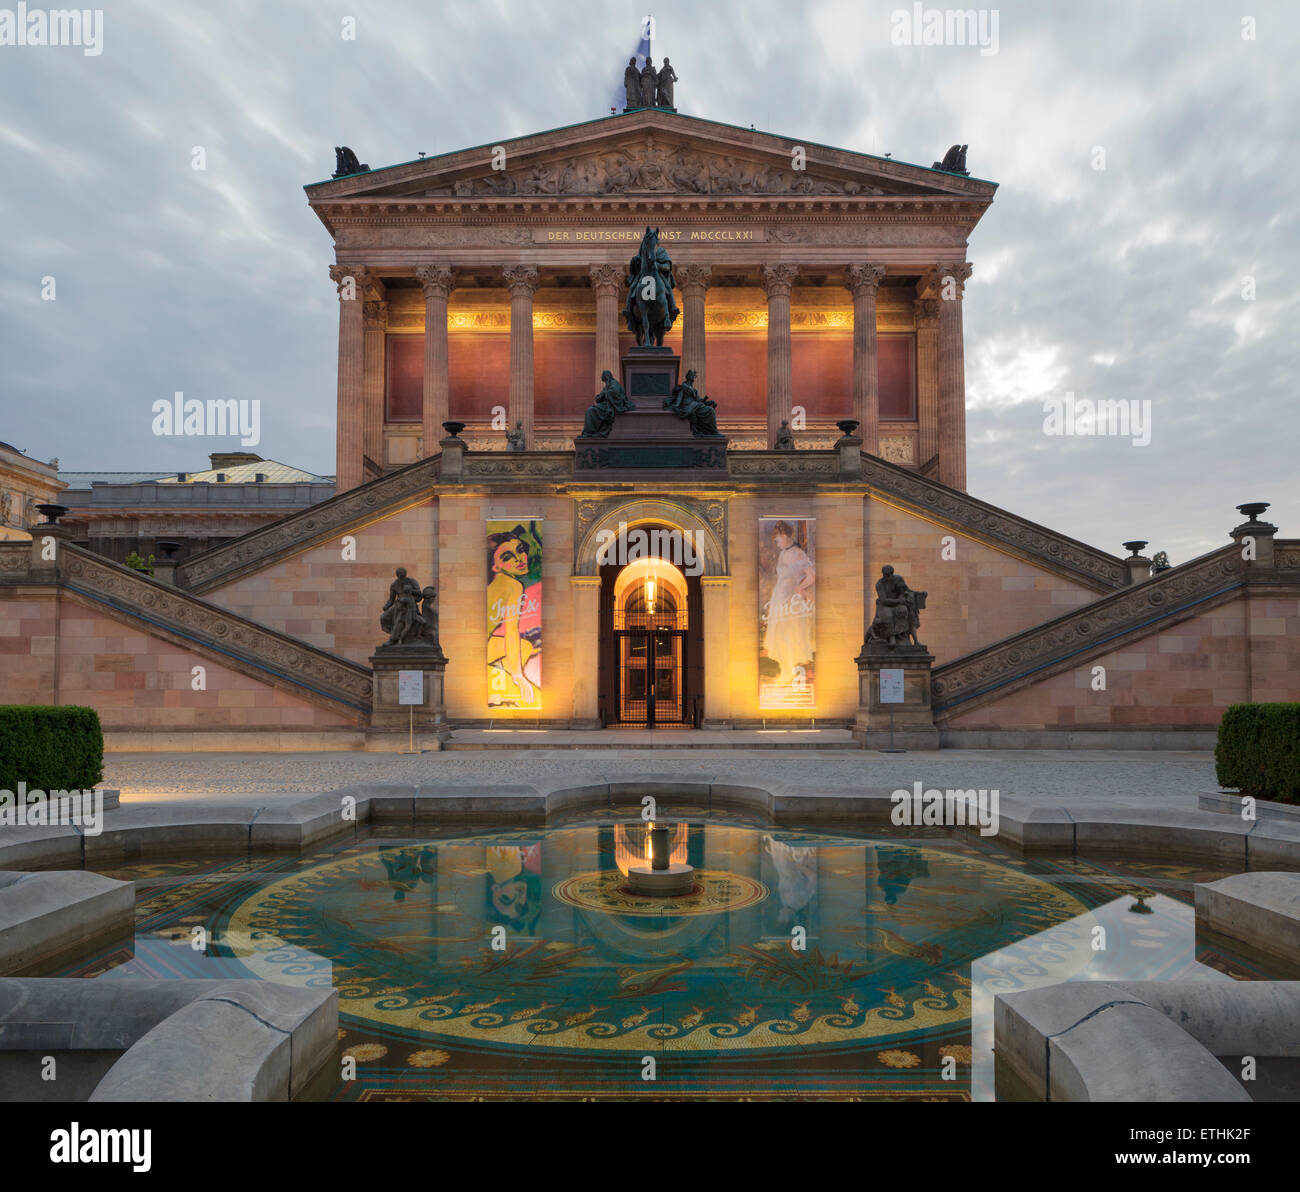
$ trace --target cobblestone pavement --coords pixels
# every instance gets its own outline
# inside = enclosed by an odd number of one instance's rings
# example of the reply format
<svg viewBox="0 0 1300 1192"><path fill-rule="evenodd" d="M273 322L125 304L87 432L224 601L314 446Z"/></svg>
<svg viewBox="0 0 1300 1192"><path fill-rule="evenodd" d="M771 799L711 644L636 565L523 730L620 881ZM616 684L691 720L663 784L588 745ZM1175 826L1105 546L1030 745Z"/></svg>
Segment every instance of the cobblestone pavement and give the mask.
<svg viewBox="0 0 1300 1192"><path fill-rule="evenodd" d="M918 780L927 787L996 788L1003 794L1035 795L1046 799L1143 801L1153 798L1187 797L1218 789L1210 752L957 750L890 755L852 750L693 750L670 754L647 750L510 750L433 752L415 755L363 752L271 753L118 753L106 755L105 787L121 789L123 803L267 804L357 784L421 784L462 780L468 785L542 783L547 784L676 779L748 782L815 788L909 788Z"/></svg>

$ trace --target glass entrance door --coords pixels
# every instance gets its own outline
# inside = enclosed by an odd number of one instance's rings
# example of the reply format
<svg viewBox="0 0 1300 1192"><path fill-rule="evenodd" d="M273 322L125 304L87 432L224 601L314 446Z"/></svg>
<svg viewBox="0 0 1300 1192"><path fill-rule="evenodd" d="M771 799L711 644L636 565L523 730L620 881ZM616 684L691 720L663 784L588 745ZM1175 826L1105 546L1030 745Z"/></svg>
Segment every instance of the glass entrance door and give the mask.
<svg viewBox="0 0 1300 1192"><path fill-rule="evenodd" d="M621 723L653 727L657 724L683 724L689 710L685 707L684 684L686 653L686 614L669 592L661 591L655 601L654 590L643 587L630 594L623 608L616 610L614 638L618 679L618 718Z"/></svg>

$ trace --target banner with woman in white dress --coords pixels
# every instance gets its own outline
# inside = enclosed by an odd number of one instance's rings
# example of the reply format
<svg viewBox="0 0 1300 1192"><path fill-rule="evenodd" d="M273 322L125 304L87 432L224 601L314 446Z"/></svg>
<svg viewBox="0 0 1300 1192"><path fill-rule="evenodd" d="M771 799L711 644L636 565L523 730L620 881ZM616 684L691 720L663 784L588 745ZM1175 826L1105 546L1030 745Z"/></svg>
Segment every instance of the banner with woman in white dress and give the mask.
<svg viewBox="0 0 1300 1192"><path fill-rule="evenodd" d="M759 602L759 708L815 708L814 681L816 608L815 519L767 516L759 518L758 582Z"/></svg>

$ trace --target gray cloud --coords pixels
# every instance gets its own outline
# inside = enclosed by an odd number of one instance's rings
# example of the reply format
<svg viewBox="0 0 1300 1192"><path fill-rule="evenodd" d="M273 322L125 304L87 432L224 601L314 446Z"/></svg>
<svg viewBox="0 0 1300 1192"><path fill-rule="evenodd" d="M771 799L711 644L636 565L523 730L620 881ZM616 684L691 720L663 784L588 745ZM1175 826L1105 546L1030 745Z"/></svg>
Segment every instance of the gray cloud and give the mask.
<svg viewBox="0 0 1300 1192"><path fill-rule="evenodd" d="M657 53L674 59L681 109L695 115L927 164L954 141L969 142L971 171L1002 184L995 203L972 239L965 313L972 493L1109 549L1136 535L1180 560L1223 541L1239 501L1270 498L1283 533L1300 537L1300 481L1294 461L1297 343L1294 111L1300 110L1300 20L1287 3L1251 4L1258 40L1243 42L1235 5L1000 4L998 54L957 46L891 46L890 15L908 3L744 3L656 5ZM332 472L337 307L329 279L330 239L305 206L301 185L329 176L335 144L348 144L375 167L602 116L644 11L625 5L350 3L337 11L313 1L208 5L143 0L105 6L105 51L1 47L0 346L5 361L3 438L72 469L190 468L215 442L152 437L150 403L172 395L261 398L264 455ZM1064 395L1151 400L1153 441L1048 438L1042 432L1044 398ZM41 278L56 278L58 301L40 301ZM339 36L342 16L356 16L357 41ZM207 152L206 171L190 168L195 145ZM1241 299L1244 276L1255 278L1256 300ZM1091 168L1096 146L1105 148L1106 170Z"/></svg>

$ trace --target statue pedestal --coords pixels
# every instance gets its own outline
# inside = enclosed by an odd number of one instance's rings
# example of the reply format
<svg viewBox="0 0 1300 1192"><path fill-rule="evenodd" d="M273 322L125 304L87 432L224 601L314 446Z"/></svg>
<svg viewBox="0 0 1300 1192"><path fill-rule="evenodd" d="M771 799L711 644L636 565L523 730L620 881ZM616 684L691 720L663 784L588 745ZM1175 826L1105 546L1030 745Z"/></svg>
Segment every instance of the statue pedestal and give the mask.
<svg viewBox="0 0 1300 1192"><path fill-rule="evenodd" d="M679 380L680 358L669 348L631 348L622 360L623 388L636 408L617 415L607 438L575 438L575 479L608 478L612 471L618 471L623 479L656 478L668 473L689 471L692 478L727 479L728 473L726 454L728 440L724 435L705 437L693 435L689 422L662 407Z"/></svg>
<svg viewBox="0 0 1300 1192"><path fill-rule="evenodd" d="M405 745L412 723L418 746L437 749L452 735L446 718L444 696L444 676L447 660L439 647L427 643L395 646L381 645L370 658L373 675L372 700L370 723L371 737L382 733L384 740L374 742L396 747L399 738ZM399 674L403 671L415 671L422 675L422 701L417 704L402 704Z"/></svg>
<svg viewBox="0 0 1300 1192"><path fill-rule="evenodd" d="M934 724L931 700L931 670L934 658L924 646L900 645L891 650L887 645L873 642L866 644L856 660L859 671L859 704L852 735L866 749L890 748L891 713L893 725L893 747L901 749L938 749L940 736Z"/></svg>

